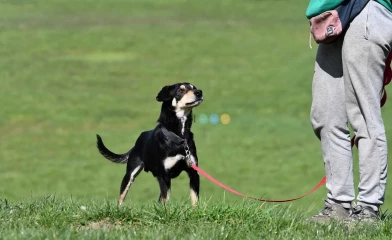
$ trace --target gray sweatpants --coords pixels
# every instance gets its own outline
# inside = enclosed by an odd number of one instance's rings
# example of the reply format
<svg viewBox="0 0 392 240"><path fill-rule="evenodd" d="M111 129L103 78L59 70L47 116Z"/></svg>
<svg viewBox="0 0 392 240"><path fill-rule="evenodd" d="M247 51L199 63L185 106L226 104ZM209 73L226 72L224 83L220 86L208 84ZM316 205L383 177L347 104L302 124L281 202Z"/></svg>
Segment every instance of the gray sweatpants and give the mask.
<svg viewBox="0 0 392 240"><path fill-rule="evenodd" d="M392 40L392 13L375 1L370 1L363 11L354 19L344 37L331 44L320 44L317 53L312 89L311 123L317 136L321 141L322 150L327 179L328 201L341 204L346 208L350 208L355 196L353 173L352 151L350 141L349 122L356 136L356 143L359 153L359 162L360 182L358 188L357 204L364 206L370 206L377 211L384 201L386 183L387 179L387 141L381 113L380 101L382 95L383 79L386 57L391 50Z"/></svg>

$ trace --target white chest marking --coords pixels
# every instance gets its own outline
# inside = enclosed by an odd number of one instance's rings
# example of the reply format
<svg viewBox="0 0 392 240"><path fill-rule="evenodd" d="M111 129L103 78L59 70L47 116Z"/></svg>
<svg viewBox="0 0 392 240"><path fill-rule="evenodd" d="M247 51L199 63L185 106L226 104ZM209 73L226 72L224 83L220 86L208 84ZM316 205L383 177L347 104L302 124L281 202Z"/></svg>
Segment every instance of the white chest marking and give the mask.
<svg viewBox="0 0 392 240"><path fill-rule="evenodd" d="M187 118L185 117L187 116L185 116L181 118L182 128L181 132L183 133L181 134L184 134L185 128L185 122Z"/></svg>
<svg viewBox="0 0 392 240"><path fill-rule="evenodd" d="M170 169L179 161L184 159L184 156L179 154L178 155L171 157L167 157L164 161L164 166L166 170Z"/></svg>

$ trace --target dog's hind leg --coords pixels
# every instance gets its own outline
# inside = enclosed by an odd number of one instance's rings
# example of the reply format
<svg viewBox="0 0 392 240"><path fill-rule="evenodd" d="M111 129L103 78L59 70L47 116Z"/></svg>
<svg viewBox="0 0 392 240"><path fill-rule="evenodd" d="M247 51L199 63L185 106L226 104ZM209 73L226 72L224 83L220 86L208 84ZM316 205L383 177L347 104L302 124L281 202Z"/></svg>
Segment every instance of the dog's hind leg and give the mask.
<svg viewBox="0 0 392 240"><path fill-rule="evenodd" d="M200 185L200 178L197 172L193 169L188 169L187 172L190 179L190 195L192 203L193 206L196 207L198 202Z"/></svg>
<svg viewBox="0 0 392 240"><path fill-rule="evenodd" d="M122 181L120 189L119 205L121 206L126 196L129 189L137 176L142 170L144 166L143 162L139 161L135 161L133 162L129 162L128 164L126 173Z"/></svg>
<svg viewBox="0 0 392 240"><path fill-rule="evenodd" d="M162 177L161 176L157 177L157 178L160 188L160 195L158 201L158 202L163 203L165 203L168 199L169 201L170 196L171 184L171 180L169 176L166 176Z"/></svg>

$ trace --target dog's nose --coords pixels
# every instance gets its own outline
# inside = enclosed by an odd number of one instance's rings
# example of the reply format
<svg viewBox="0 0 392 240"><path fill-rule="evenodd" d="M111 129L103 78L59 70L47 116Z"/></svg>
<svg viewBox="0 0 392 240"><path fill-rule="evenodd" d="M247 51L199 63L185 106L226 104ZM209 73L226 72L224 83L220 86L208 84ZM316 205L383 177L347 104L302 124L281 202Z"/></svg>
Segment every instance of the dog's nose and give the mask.
<svg viewBox="0 0 392 240"><path fill-rule="evenodd" d="M202 95L202 91L200 90L195 90L194 93L197 97L201 97Z"/></svg>

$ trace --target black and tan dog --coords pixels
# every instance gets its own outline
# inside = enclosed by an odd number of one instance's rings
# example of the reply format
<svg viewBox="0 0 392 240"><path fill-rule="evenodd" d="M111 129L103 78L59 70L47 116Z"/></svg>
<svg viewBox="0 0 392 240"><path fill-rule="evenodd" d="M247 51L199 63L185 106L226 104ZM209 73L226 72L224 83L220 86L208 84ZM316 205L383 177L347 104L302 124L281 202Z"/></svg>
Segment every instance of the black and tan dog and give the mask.
<svg viewBox="0 0 392 240"><path fill-rule="evenodd" d="M159 202L164 202L170 198L171 179L176 178L183 170L187 173L190 179L190 191L192 203L196 207L199 195L199 186L200 182L198 173L190 167L192 163L198 164L198 159L193 134L190 130L192 123L192 109L202 103L203 99L202 91L188 83L178 83L173 85L163 87L156 97L157 101L162 102L161 111L157 126L152 130L142 132L136 141L135 145L127 153L121 154L116 154L107 149L103 143L101 137L97 134L97 146L100 153L109 160L116 163L127 163L126 173L122 181L120 189L119 205L122 204L131 185L141 170L150 171L158 181L160 188Z"/></svg>

